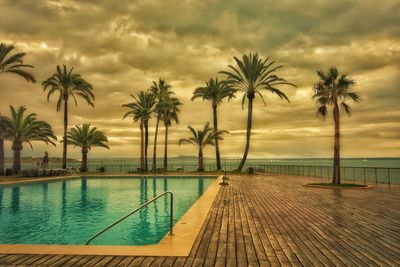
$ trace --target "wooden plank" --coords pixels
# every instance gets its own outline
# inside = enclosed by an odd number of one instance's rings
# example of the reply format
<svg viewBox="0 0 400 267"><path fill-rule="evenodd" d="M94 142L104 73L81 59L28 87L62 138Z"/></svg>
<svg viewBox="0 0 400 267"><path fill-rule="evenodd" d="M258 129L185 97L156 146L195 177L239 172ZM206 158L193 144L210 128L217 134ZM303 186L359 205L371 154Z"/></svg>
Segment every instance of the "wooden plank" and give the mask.
<svg viewBox="0 0 400 267"><path fill-rule="evenodd" d="M114 256L116 257L112 257L114 258L105 265L107 266L121 266L120 263L127 257L121 256Z"/></svg>
<svg viewBox="0 0 400 267"><path fill-rule="evenodd" d="M43 263L43 264L48 265L52 265L59 260L65 256L63 255L59 254L61 255L54 255L54 257L52 257L46 261L44 262Z"/></svg>
<svg viewBox="0 0 400 267"><path fill-rule="evenodd" d="M154 267L158 267L162 266L163 262L165 261L167 257L156 257L155 260L148 266Z"/></svg>
<svg viewBox="0 0 400 267"><path fill-rule="evenodd" d="M175 262L177 257L167 257L165 261L163 262L161 266L166 267L170 267L174 265L174 261Z"/></svg>
<svg viewBox="0 0 400 267"><path fill-rule="evenodd" d="M135 257L135 258L130 264L126 265L130 267L139 266L143 266L142 263L145 259L147 257ZM150 257L151 259L154 257Z"/></svg>
<svg viewBox="0 0 400 267"><path fill-rule="evenodd" d="M30 255L33 257L31 257L23 263L24 265L28 266L35 265L38 260L46 256L45 254L37 254L35 255Z"/></svg>
<svg viewBox="0 0 400 267"><path fill-rule="evenodd" d="M124 257L118 264L118 266L125 267L125 266L129 266L137 257L129 256L128 257Z"/></svg>
<svg viewBox="0 0 400 267"><path fill-rule="evenodd" d="M85 256L79 259L75 264L75 266L82 266L94 258L96 256L90 255L86 255L88 256Z"/></svg>
<svg viewBox="0 0 400 267"><path fill-rule="evenodd" d="M84 256L85 255L73 255L73 257L68 260L69 261L64 262L62 266L76 266L76 263L80 261Z"/></svg>
<svg viewBox="0 0 400 267"><path fill-rule="evenodd" d="M145 257L145 258L140 264L140 266L146 267L151 266L151 265L156 259L156 257Z"/></svg>
<svg viewBox="0 0 400 267"><path fill-rule="evenodd" d="M184 257L177 257L174 263L173 267L180 267L185 266L186 262L186 259L188 258Z"/></svg>
<svg viewBox="0 0 400 267"><path fill-rule="evenodd" d="M228 229L229 207L228 190L226 186L225 186L220 189L220 193L222 189L223 191L223 197L221 205L223 206L223 211L220 229L220 231L218 234L218 241L216 259L215 263L220 266L225 265L227 254Z"/></svg>
<svg viewBox="0 0 400 267"><path fill-rule="evenodd" d="M19 255L14 261L10 262L10 264L15 265L19 265L26 261L34 255Z"/></svg>
<svg viewBox="0 0 400 267"><path fill-rule="evenodd" d="M24 257L24 255L18 254L10 254L5 257L2 257L0 260L0 264L3 265L7 265L11 264L15 261L19 260L22 257Z"/></svg>
<svg viewBox="0 0 400 267"><path fill-rule="evenodd" d="M83 265L85 267L89 267L93 266L102 260L105 256L99 256L97 255L95 256L90 260Z"/></svg>
<svg viewBox="0 0 400 267"><path fill-rule="evenodd" d="M211 215L215 218L213 221L213 226L211 230L211 225L207 226L210 229L209 236L203 236L202 242L208 245L205 252L205 256L201 254L203 253L199 253L195 256L204 260L195 260L193 266L202 266L203 264L206 266L211 266L215 265L215 261L218 248L219 237L219 233L221 228L222 221L222 217L224 213L225 206L223 201L226 195L225 189L223 190L220 199L215 204L214 210L216 211L215 215L213 214Z"/></svg>
<svg viewBox="0 0 400 267"><path fill-rule="evenodd" d="M65 263L75 257L77 256L75 255L63 255L63 257L62 257L58 260L52 263L52 266L64 266Z"/></svg>
<svg viewBox="0 0 400 267"><path fill-rule="evenodd" d="M114 257L115 256L106 256L94 265L92 266L101 267L106 266Z"/></svg>
<svg viewBox="0 0 400 267"><path fill-rule="evenodd" d="M239 207L239 201L243 201L242 200L241 182L233 184L236 194L233 194L233 205L235 217L234 215L235 234L236 246L237 266L249 266L247 259L249 256L252 262L257 261L252 243L248 243L245 247L244 233L242 225L241 215L241 211Z"/></svg>
<svg viewBox="0 0 400 267"><path fill-rule="evenodd" d="M233 201L234 189L232 186L232 181L231 179L231 183L228 187L228 204L227 202L228 208L228 235L227 244L226 265L229 266L236 266L237 264L236 248L235 231L235 225L234 220L235 216L234 205Z"/></svg>

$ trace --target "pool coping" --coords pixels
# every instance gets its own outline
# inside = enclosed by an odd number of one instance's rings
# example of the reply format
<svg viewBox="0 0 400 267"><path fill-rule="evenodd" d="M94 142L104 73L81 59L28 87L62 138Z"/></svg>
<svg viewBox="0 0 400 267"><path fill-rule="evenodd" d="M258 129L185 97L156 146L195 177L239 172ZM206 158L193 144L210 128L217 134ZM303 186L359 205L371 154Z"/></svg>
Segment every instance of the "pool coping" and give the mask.
<svg viewBox="0 0 400 267"><path fill-rule="evenodd" d="M114 174L100 173L89 173L77 174L77 176L64 176L42 177L37 177L20 180L0 181L0 186L14 185L21 184L30 183L43 182L64 180L75 179L79 179L83 177L94 177L98 178L102 177L107 178L111 178L134 177L145 177L149 176L154 177L168 177L187 176L192 177L196 176L196 177L200 176L205 177L215 177L217 174L205 174L189 173L181 172L183 173L165 174L159 173L155 174L149 173L140 174L130 173L125 174L123 173Z"/></svg>
<svg viewBox="0 0 400 267"><path fill-rule="evenodd" d="M186 212L175 225L173 230L174 236L166 235L158 244L139 246L121 246L85 245L43 245L21 244L0 244L0 254L59 254L82 255L104 255L127 256L188 256L213 203L218 192L220 179L223 175L218 175L214 181L200 197ZM59 179L63 179L61 176Z"/></svg>

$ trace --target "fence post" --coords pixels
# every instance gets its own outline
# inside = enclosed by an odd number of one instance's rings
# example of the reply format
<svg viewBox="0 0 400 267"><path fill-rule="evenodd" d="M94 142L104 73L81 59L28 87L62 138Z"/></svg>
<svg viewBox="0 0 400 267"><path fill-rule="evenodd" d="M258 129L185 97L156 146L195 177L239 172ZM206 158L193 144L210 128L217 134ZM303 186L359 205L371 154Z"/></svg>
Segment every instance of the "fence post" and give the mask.
<svg viewBox="0 0 400 267"><path fill-rule="evenodd" d="M363 169L363 173L364 185L366 183L365 170L365 166Z"/></svg>
<svg viewBox="0 0 400 267"><path fill-rule="evenodd" d="M378 183L377 172L377 168L375 168L375 179L376 185Z"/></svg>
<svg viewBox="0 0 400 267"><path fill-rule="evenodd" d="M346 175L346 167L343 167L343 180L346 181L346 177L345 179Z"/></svg>
<svg viewBox="0 0 400 267"><path fill-rule="evenodd" d="M388 184L390 185L391 184L390 181L390 170L388 167L387 171L388 169Z"/></svg>

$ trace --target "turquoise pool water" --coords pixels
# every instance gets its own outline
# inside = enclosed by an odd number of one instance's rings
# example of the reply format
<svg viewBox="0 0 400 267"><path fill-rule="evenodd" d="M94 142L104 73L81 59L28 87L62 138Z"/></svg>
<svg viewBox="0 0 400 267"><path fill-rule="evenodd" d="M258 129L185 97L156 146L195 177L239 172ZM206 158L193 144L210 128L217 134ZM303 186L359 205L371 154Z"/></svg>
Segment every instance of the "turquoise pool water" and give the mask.
<svg viewBox="0 0 400 267"><path fill-rule="evenodd" d="M88 178L40 183L33 183L15 186L6 186L0 187L0 243L5 244L68 244L81 245L95 233L157 195L169 190L174 193L174 224L178 221L183 215L203 193L215 179L210 177L159 177L155 178L125 177L123 178ZM107 245L141 245L158 243L169 231L169 197L163 197L149 205L97 238L90 244Z"/></svg>

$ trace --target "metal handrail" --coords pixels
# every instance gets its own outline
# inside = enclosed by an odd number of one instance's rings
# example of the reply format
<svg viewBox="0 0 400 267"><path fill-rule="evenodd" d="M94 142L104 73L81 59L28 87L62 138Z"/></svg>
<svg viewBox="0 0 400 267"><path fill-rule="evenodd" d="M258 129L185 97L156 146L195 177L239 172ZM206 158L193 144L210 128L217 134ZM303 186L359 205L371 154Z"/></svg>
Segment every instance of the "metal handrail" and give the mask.
<svg viewBox="0 0 400 267"><path fill-rule="evenodd" d="M127 218L144 207L155 201L161 197L167 194L169 194L171 198L170 207L170 231L169 235L173 235L173 193L170 191L165 191L165 192L155 197L142 205L134 210L130 212L118 220L103 229L94 235L86 241L85 245L87 245L93 240L114 226Z"/></svg>

